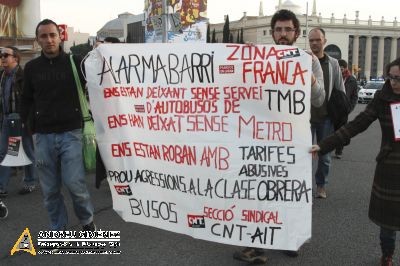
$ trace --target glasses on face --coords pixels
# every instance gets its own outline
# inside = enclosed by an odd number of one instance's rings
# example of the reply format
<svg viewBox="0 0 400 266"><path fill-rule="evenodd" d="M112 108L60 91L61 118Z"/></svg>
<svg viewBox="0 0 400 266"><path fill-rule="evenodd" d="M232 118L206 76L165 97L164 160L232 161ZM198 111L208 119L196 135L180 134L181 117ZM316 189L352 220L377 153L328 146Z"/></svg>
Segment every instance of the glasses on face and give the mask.
<svg viewBox="0 0 400 266"><path fill-rule="evenodd" d="M400 76L395 76L389 75L385 78L388 80L395 82L400 83Z"/></svg>
<svg viewBox="0 0 400 266"><path fill-rule="evenodd" d="M296 28L286 27L276 27L273 31L277 33L287 32L288 33L295 32L296 30Z"/></svg>
<svg viewBox="0 0 400 266"><path fill-rule="evenodd" d="M8 56L14 56L11 54L5 53L1 53L0 56L0 58L8 58Z"/></svg>

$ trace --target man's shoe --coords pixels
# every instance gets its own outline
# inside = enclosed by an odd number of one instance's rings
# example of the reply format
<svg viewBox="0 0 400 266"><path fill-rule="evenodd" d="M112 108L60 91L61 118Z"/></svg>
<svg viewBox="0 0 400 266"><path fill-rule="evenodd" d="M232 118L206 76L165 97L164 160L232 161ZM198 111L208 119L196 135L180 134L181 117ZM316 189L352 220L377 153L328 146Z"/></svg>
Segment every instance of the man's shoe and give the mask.
<svg viewBox="0 0 400 266"><path fill-rule="evenodd" d="M0 200L0 219L5 219L8 215L8 209L4 203Z"/></svg>
<svg viewBox="0 0 400 266"><path fill-rule="evenodd" d="M233 255L234 259L243 261L254 264L262 264L266 263L267 259L267 258L263 250L255 248L248 247L240 251L236 251Z"/></svg>
<svg viewBox="0 0 400 266"><path fill-rule="evenodd" d="M336 153L335 156L335 158L340 159L342 158L342 153L338 154L340 153Z"/></svg>
<svg viewBox="0 0 400 266"><path fill-rule="evenodd" d="M6 198L8 196L8 192L4 190L0 190L0 198Z"/></svg>
<svg viewBox="0 0 400 266"><path fill-rule="evenodd" d="M326 191L324 187L317 187L317 191L316 198L326 199L327 197Z"/></svg>
<svg viewBox="0 0 400 266"><path fill-rule="evenodd" d="M96 225L92 222L88 224L83 226L82 229L82 231L93 231L91 232L97 231L97 229Z"/></svg>
<svg viewBox="0 0 400 266"><path fill-rule="evenodd" d="M390 256L382 256L381 260L381 264L379 265L384 266L393 266L393 262L391 254Z"/></svg>
<svg viewBox="0 0 400 266"><path fill-rule="evenodd" d="M29 194L30 193L34 191L36 187L35 185L25 185L18 193L21 195Z"/></svg>

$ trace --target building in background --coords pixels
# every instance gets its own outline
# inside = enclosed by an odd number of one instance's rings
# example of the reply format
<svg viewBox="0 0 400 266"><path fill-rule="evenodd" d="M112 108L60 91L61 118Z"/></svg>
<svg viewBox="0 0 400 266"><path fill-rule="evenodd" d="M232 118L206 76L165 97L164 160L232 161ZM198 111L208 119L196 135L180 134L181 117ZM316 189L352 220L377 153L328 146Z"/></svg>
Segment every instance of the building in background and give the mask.
<svg viewBox="0 0 400 266"><path fill-rule="evenodd" d="M21 64L23 65L37 54L38 47L35 41L35 27L40 21L40 0L0 0L0 48L11 44L21 50Z"/></svg>
<svg viewBox="0 0 400 266"><path fill-rule="evenodd" d="M144 43L145 41L145 30L144 23L141 19L140 21L129 23L127 26L127 35L126 42L129 43Z"/></svg>
<svg viewBox="0 0 400 266"><path fill-rule="evenodd" d="M130 13L126 12L119 15L118 14L118 18L112 20L106 23L97 33L97 38L102 40L106 37L114 37L118 38L122 42L127 42L129 38L133 42L137 42L144 39L144 28L142 23L144 20L144 14L134 15Z"/></svg>
<svg viewBox="0 0 400 266"><path fill-rule="evenodd" d="M75 32L74 29L74 27L68 27L67 30L68 39L66 42L65 40L63 45L65 53L66 52L70 52L70 48L75 45L87 43L89 39L89 44L92 45L92 43L90 40L90 34L88 33Z"/></svg>
<svg viewBox="0 0 400 266"><path fill-rule="evenodd" d="M273 14L277 9L288 9L292 11L296 14L300 21L302 33L297 40L296 45L304 49L308 49L308 40L307 36L310 29L317 27L323 28L326 32L327 43L325 49L326 52L336 58L341 58L347 60L354 74L359 78L372 78L381 77L384 72L384 66L399 56L400 56L400 25L395 17L393 21L386 21L383 16L379 21L372 20L371 16L366 20L361 20L358 11L355 11L355 19L348 19L345 13L342 18L336 18L333 13L330 18L322 18L321 13L317 14L317 1L313 0L311 15L307 10L306 15L300 11L308 9L298 5L288 0L283 3L279 0L275 9L269 11L270 15L264 15L264 11L261 2L258 16L249 16L244 12L243 17L236 21L230 21L230 30L234 37L243 27L243 38L245 42L251 42L257 44L270 44L274 42L271 36L270 22ZM224 23L210 25L211 32L215 29L217 40L222 41L223 28Z"/></svg>

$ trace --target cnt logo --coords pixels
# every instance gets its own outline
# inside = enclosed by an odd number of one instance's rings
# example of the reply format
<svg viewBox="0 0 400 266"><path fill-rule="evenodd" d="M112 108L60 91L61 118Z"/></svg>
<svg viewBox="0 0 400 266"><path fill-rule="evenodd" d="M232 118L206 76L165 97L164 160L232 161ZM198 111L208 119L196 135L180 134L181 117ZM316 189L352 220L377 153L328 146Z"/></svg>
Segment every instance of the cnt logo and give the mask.
<svg viewBox="0 0 400 266"><path fill-rule="evenodd" d="M287 48L289 49L277 50L277 54L279 57L279 59L284 59L288 58L299 57L300 55L300 53L299 48Z"/></svg>
<svg viewBox="0 0 400 266"><path fill-rule="evenodd" d="M192 215L188 214L187 216L188 222L188 226L192 228L205 228L205 220L203 215Z"/></svg>
<svg viewBox="0 0 400 266"><path fill-rule="evenodd" d="M116 191L119 195L124 195L131 196L132 194L132 192L129 185L114 185L114 187Z"/></svg>

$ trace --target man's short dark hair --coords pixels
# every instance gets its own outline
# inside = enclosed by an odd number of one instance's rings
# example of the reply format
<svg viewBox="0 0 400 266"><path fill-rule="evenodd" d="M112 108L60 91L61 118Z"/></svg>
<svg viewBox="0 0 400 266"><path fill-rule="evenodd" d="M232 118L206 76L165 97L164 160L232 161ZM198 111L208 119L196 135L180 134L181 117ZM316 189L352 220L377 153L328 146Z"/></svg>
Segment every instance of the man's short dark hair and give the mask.
<svg viewBox="0 0 400 266"><path fill-rule="evenodd" d="M56 26L58 33L60 33L59 30L57 23L56 24L53 20L47 19L43 19L45 20L40 21L36 27L35 33L37 38L38 36L38 31L39 27L43 25L47 25L52 24Z"/></svg>
<svg viewBox="0 0 400 266"><path fill-rule="evenodd" d="M106 37L104 40L104 42L113 43L120 43L120 40L118 38L114 37Z"/></svg>
<svg viewBox="0 0 400 266"><path fill-rule="evenodd" d="M298 19L294 13L292 11L284 9L283 9L276 11L271 20L271 29L274 30L276 22L279 21L292 21L295 28L297 34L300 34L300 23Z"/></svg>
<svg viewBox="0 0 400 266"><path fill-rule="evenodd" d="M348 68L346 67L348 67L348 63L343 59L339 59L338 62L340 67Z"/></svg>
<svg viewBox="0 0 400 266"><path fill-rule="evenodd" d="M14 46L6 46L3 48L7 48L13 50L13 56L15 57L18 64L20 63L20 59L21 57L19 49Z"/></svg>
<svg viewBox="0 0 400 266"><path fill-rule="evenodd" d="M320 27L316 27L312 29L311 28L310 32L313 31L317 31L317 30L321 32L325 38L326 35L325 30Z"/></svg>

